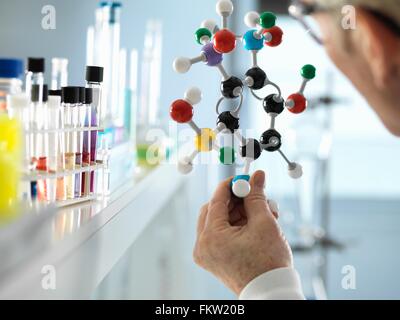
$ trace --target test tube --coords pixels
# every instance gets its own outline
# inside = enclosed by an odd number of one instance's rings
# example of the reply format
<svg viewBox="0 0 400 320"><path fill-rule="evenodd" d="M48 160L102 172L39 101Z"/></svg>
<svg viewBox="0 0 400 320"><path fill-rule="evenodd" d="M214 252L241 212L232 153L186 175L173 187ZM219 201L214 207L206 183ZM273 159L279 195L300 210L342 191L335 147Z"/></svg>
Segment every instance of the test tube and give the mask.
<svg viewBox="0 0 400 320"><path fill-rule="evenodd" d="M80 169L82 166L83 141L83 133L82 129L84 128L85 116L85 87L79 87L79 102L76 108L77 112L77 117L78 117L76 126L78 130L77 131L77 148L76 152L75 161L76 169ZM75 175L75 197L78 198L81 196L82 182L82 178L81 180L82 174L77 172Z"/></svg>
<svg viewBox="0 0 400 320"><path fill-rule="evenodd" d="M36 108L42 104L43 96L43 91L45 64L45 58L37 58L29 57L27 63L26 77L25 86L25 91L28 98L31 102L30 106L29 117L30 122L29 127L31 131L30 136L30 154L31 160L30 167L35 168L37 163L36 144L36 137L34 131L37 130L36 119L37 121ZM37 181L31 181L31 199L33 200L37 198ZM32 101L31 97L33 84L37 86L38 90L38 97L36 102Z"/></svg>
<svg viewBox="0 0 400 320"><path fill-rule="evenodd" d="M47 112L48 90L47 85L41 86L33 83L31 93L32 109L31 111L33 115L34 125L33 139L35 164L36 170L46 172L47 168L48 140L48 135L45 131L48 125L46 119ZM37 190L37 197L39 201L44 202L47 200L46 180L42 179L37 181L36 192Z"/></svg>
<svg viewBox="0 0 400 320"><path fill-rule="evenodd" d="M62 87L66 87L68 84L68 59L62 58L53 58L52 61L52 75L51 88L52 90L56 90Z"/></svg>
<svg viewBox="0 0 400 320"><path fill-rule="evenodd" d="M62 87L62 97L64 109L64 123L66 131L65 132L64 142L65 148L65 169L71 171L75 169L75 164L76 144L77 140L75 132L77 121L76 112L77 106L79 102L79 87ZM70 174L65 177L66 193L67 199L73 199L75 195L75 181L75 174Z"/></svg>
<svg viewBox="0 0 400 320"><path fill-rule="evenodd" d="M84 126L85 130L83 134L82 162L83 166L90 166L90 154L91 146L90 148L91 140L91 132L88 130L91 130L91 106L93 99L93 88L85 88L85 94L84 111L85 109ZM83 196L88 196L90 193L90 172L82 172L82 185L81 192Z"/></svg>
<svg viewBox="0 0 400 320"><path fill-rule="evenodd" d="M7 102L9 117L13 119L17 119L22 125L24 131L23 136L23 141L24 145L22 159L23 159L22 168L22 172L28 173L30 169L29 167L30 163L29 140L29 101L28 96L24 93L20 93L16 94L7 96ZM21 199L30 202L30 182L21 182Z"/></svg>
<svg viewBox="0 0 400 320"><path fill-rule="evenodd" d="M92 89L92 97L91 116L90 123L91 127L98 127L100 118L103 111L102 100L102 93L103 71L103 67L93 66L86 66L86 87ZM90 131L90 163L96 163L96 158L97 130ZM90 192L93 193L94 191L94 173L92 170L90 173Z"/></svg>
<svg viewBox="0 0 400 320"><path fill-rule="evenodd" d="M39 85L39 101L42 101L43 92L42 89L44 82L44 76L43 76L45 69L45 59L43 58L35 58L29 57L27 63L26 77L25 86L25 91L28 97L28 99L31 99L31 95L32 85Z"/></svg>
<svg viewBox="0 0 400 320"><path fill-rule="evenodd" d="M56 95L50 95L48 99L48 110L46 119L47 119L49 133L48 134L48 149L47 168L49 173L55 174L57 172L59 149L58 151L59 141L59 120L60 114L59 114L61 103L61 97ZM57 178L51 178L46 180L47 192L47 199L50 203L54 203L57 198Z"/></svg>
<svg viewBox="0 0 400 320"><path fill-rule="evenodd" d="M56 127L57 125L57 138L56 136L57 150L58 152L56 158L57 158L56 171L58 173L63 173L65 170L65 135L64 131L65 127L64 122L64 107L62 103L62 91L57 89L58 90L49 90L49 96L59 97L60 103L58 107L58 114ZM66 188L65 181L63 176L57 177L56 188L56 201L62 201L66 200Z"/></svg>

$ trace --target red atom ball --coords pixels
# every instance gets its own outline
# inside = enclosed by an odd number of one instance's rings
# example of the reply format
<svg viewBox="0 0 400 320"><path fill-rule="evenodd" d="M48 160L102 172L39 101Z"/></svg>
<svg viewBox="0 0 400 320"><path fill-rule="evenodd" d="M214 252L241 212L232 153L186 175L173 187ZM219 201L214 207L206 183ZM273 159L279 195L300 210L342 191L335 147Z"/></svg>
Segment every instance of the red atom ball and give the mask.
<svg viewBox="0 0 400 320"><path fill-rule="evenodd" d="M305 110L307 105L307 101L305 97L301 94L300 93L296 93L289 96L287 100L287 103L293 102L294 104L294 106L292 107L288 107L288 110L293 113L295 114L299 114L301 113Z"/></svg>
<svg viewBox="0 0 400 320"><path fill-rule="evenodd" d="M272 36L272 40L268 41L265 41L265 44L271 47L275 47L279 46L282 42L283 37L283 33L282 29L277 26L275 26L269 29L266 29L263 33L265 37L268 33L269 34Z"/></svg>
<svg viewBox="0 0 400 320"><path fill-rule="evenodd" d="M224 53L228 53L234 50L236 46L236 37L234 33L227 29L222 29L215 33L213 41L214 48L217 52L222 54Z"/></svg>
<svg viewBox="0 0 400 320"><path fill-rule="evenodd" d="M180 99L182 100L176 100L171 106L170 111L170 115L173 120L179 123L186 123L192 120L193 114L193 106L189 103L187 101Z"/></svg>

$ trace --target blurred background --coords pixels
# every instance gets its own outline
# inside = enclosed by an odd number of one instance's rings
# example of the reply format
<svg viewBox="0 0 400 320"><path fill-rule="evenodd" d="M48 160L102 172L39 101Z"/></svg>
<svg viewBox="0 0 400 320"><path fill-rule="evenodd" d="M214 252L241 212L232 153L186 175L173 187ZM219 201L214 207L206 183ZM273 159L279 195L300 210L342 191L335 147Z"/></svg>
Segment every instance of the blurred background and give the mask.
<svg viewBox="0 0 400 320"><path fill-rule="evenodd" d="M306 94L310 101L308 111L298 116L286 112L278 118L277 127L283 136L284 150L291 158L303 164L305 175L300 181L293 181L287 175L285 165L276 153L263 154L253 169L264 169L268 175L267 196L280 204L280 221L293 248L296 266L301 275L306 296L311 299L394 299L400 296L400 279L397 274L400 264L396 249L400 241L400 171L398 167L400 156L400 141L390 135L354 88L332 64L322 48L315 44L299 24L287 15L287 1L233 0L236 9L228 25L240 35L247 30L242 18L249 11L272 11L278 14L278 24L284 31L284 43L276 48L265 48L260 55L259 63L271 80L279 84L285 96L297 90L301 81L299 70L304 64L311 63L317 67L318 77L308 85ZM3 225L0 230L0 293L5 297L18 295L23 286L9 288L6 279L14 272L22 272L26 277L44 251L45 263L58 265L71 282L68 293L60 293L60 297L70 297L83 286L88 290L82 298L105 299L235 299L233 295L210 275L193 264L192 255L198 211L201 205L206 202L219 180L233 171L214 162L210 165L198 164L188 177L180 177L174 165L167 162L139 173L135 166L132 179L118 164L110 165L111 195L98 201L56 209L43 210L43 221L49 224L49 237L36 241L28 240L35 235L34 228L15 226L24 217ZM193 35L202 20L209 18L218 19L215 10L216 0L191 1L179 0L149 0L145 1L122 1L121 16L121 47L138 51L138 113L147 106L142 95L152 95L152 89L159 90L157 123L152 125L161 127L170 134L178 129L169 123L170 102L183 96L185 89L196 85L203 91L203 101L195 109L195 120L202 127L215 127L214 106L220 95L219 88L220 76L216 70L200 65L194 66L187 75L177 75L171 67L176 56L196 57L200 52ZM0 56L22 58L39 56L46 58L46 71L51 69L51 57L64 57L68 59L69 82L78 85L84 82L84 72L87 61L87 30L94 22L98 0L30 0L2 0L0 4ZM160 68L149 83L142 74L146 35L149 31L149 21L155 21L162 38ZM267 119L260 102L246 93L240 126L257 138L266 130ZM225 62L226 70L241 77L250 67L250 55L240 46ZM83 267L86 241L92 237L97 239L95 269L87 270ZM56 29L43 31L41 24L44 5L53 5L56 10ZM346 266L352 266L356 272L356 288L346 290L342 284ZM132 195L132 205L127 201L124 207L115 205L126 192ZM141 160L122 148L118 152L136 164ZM129 216L133 225L122 227L118 219L123 214ZM175 154L180 142L171 137L173 147L167 153ZM27 224L35 224L41 214L33 214ZM143 190L153 190L156 198L149 198ZM61 262L73 256L73 263L66 266ZM116 226L112 235L106 233L113 222ZM7 263L7 254L15 259L15 264ZM26 245L34 243L36 249L26 249ZM41 277L39 270L31 270L35 276ZM15 250L23 251L16 259ZM50 71L44 80L50 82ZM111 257L113 250L120 253ZM79 278L79 271L86 275Z"/></svg>

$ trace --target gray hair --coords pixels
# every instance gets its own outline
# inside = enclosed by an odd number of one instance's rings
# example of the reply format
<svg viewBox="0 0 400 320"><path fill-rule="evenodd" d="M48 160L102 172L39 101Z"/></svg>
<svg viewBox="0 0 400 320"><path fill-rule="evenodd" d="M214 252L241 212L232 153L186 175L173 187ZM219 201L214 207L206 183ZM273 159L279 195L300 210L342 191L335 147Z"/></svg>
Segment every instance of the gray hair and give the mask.
<svg viewBox="0 0 400 320"><path fill-rule="evenodd" d="M341 7L347 5L359 6L379 12L383 14L388 17L392 18L400 24L400 0L316 0L316 2L324 6L333 7Z"/></svg>

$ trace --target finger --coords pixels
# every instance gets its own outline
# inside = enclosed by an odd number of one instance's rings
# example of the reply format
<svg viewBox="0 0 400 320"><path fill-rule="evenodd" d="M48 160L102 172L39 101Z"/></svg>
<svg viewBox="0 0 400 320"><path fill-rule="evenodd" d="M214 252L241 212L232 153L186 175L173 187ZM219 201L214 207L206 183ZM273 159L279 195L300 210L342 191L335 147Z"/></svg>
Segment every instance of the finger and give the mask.
<svg viewBox="0 0 400 320"><path fill-rule="evenodd" d="M200 214L198 220L197 230L197 234L200 235L204 229L207 215L208 211L208 203L204 205L203 205L200 210Z"/></svg>
<svg viewBox="0 0 400 320"><path fill-rule="evenodd" d="M249 195L244 199L244 207L246 211L249 222L253 219L268 216L270 213L269 207L266 198L264 191L265 185L265 173L262 171L256 171L253 175L250 180L251 191Z"/></svg>
<svg viewBox="0 0 400 320"><path fill-rule="evenodd" d="M230 224L233 226L242 226L246 224L247 224L247 217L245 213L245 211L243 207L239 207L234 210L233 215L231 212Z"/></svg>
<svg viewBox="0 0 400 320"><path fill-rule="evenodd" d="M224 225L229 224L229 208L228 208L231 198L231 190L230 186L232 178L230 178L219 184L214 194L209 203L207 216L206 223L206 228L209 226L220 226Z"/></svg>

